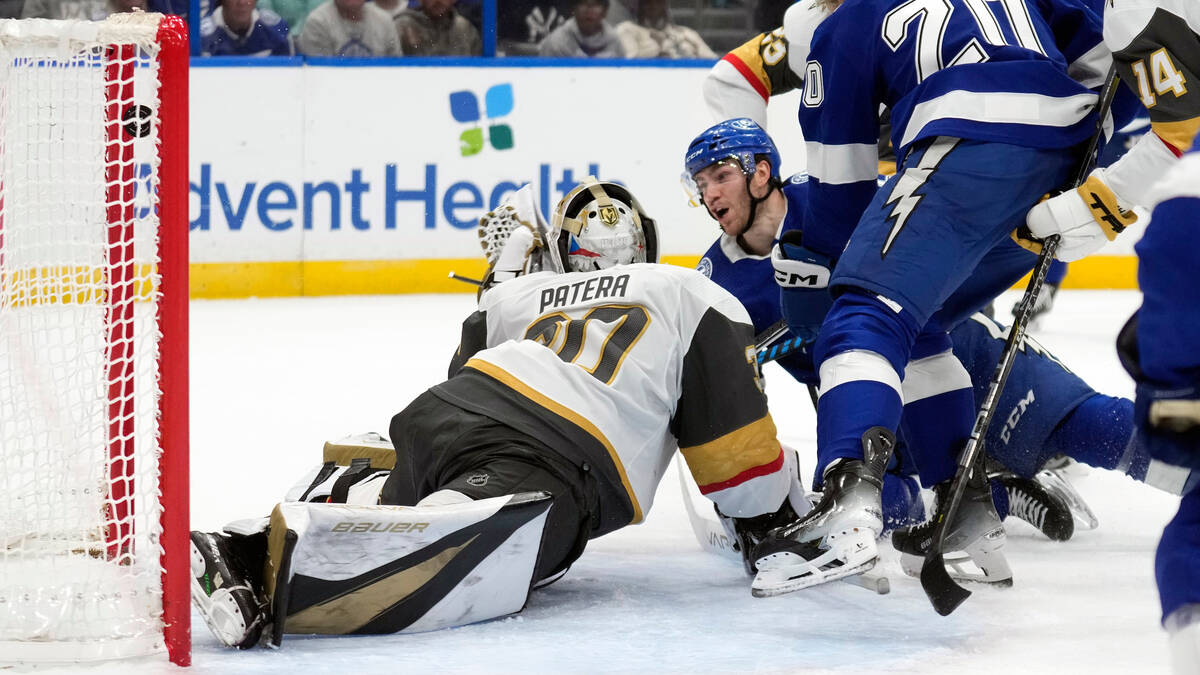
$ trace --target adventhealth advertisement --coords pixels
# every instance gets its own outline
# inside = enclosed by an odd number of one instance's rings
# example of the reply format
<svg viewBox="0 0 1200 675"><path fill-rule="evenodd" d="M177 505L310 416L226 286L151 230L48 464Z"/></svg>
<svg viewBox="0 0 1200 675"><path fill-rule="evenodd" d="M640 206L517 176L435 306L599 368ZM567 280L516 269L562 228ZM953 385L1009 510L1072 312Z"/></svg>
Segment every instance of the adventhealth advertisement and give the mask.
<svg viewBox="0 0 1200 675"><path fill-rule="evenodd" d="M559 199L588 174L627 185L659 224L664 257L691 265L720 232L703 210L689 207L680 183L683 153L693 136L712 123L701 95L704 67L479 67L193 67L191 72L190 221L194 297L358 293L470 291L471 287L447 279L448 271L481 276L484 266L476 230L479 218L524 184L532 182L547 220ZM804 168L804 142L794 118L797 99L792 94L771 102L769 125L784 157L784 176Z"/></svg>

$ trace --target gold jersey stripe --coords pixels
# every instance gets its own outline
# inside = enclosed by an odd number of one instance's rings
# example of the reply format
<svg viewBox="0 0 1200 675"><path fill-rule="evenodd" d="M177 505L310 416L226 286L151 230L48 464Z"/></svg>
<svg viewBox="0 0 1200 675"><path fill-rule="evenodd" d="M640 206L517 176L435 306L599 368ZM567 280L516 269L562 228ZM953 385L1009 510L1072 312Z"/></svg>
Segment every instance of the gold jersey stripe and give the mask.
<svg viewBox="0 0 1200 675"><path fill-rule="evenodd" d="M752 468L767 464L777 459L780 449L773 421L769 414L736 430L701 445L681 449L689 467L698 484L702 486L726 481Z"/></svg>
<svg viewBox="0 0 1200 675"><path fill-rule="evenodd" d="M1200 128L1200 117L1195 117L1190 119L1173 122L1152 122L1152 127L1156 134L1181 152L1185 152L1190 149Z"/></svg>
<svg viewBox="0 0 1200 675"><path fill-rule="evenodd" d="M555 414L570 421L595 439L604 447L618 472L623 486L635 512L632 523L642 522L644 514L636 495L630 483L620 457L604 434L589 420L563 405L549 398L495 364L478 359L470 359L464 366L484 373L502 383Z"/></svg>

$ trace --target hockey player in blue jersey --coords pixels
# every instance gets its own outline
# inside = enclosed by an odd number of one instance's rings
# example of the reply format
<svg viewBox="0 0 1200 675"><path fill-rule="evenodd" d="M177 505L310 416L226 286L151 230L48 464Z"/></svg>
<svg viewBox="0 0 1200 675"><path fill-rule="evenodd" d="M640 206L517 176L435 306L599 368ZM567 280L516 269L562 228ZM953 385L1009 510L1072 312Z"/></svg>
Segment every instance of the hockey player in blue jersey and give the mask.
<svg viewBox="0 0 1200 675"><path fill-rule="evenodd" d="M1002 513L1012 501L1013 513L1032 522L1053 538L1067 538L1072 527L1070 517L1048 517L1036 505L1054 505L1049 499L1077 500L1057 475L1041 474L1047 485L1030 481L1051 458L1062 454L1096 467L1119 470L1178 494L1189 474L1157 466L1152 469L1142 446L1130 443L1132 402L1098 394L1030 339L1018 358L999 408L1003 422L993 425L986 448L1009 471L997 474L1005 490L993 490ZM782 317L779 287L795 270L788 265L802 255L792 250L792 260L774 260L781 268L773 270L770 249L781 237L787 246L799 235L810 184L803 173L781 182L778 175L779 154L769 136L749 119L725 121L701 133L690 145L685 162L685 178L724 233L700 260L699 269L742 301L760 333ZM1003 344L1003 327L978 314L953 330L954 352L968 369L977 398L981 398ZM826 290L792 286L784 290L789 324L799 332L813 335L832 302ZM895 463L882 482L884 518L889 529L909 518L916 488L899 478L914 473L908 462ZM809 344L778 361L794 378L809 384L818 384ZM1078 501L1073 504L1082 519L1090 514Z"/></svg>
<svg viewBox="0 0 1200 675"><path fill-rule="evenodd" d="M1200 263L1200 233L1195 226L1200 220L1200 136L1190 150L1159 184L1151 224L1135 248L1139 258L1138 282L1143 294L1143 305L1124 328L1118 342L1123 364L1137 382L1135 417L1137 433L1148 446L1153 458L1192 469L1200 468L1200 338L1200 289L1194 273ZM1155 568L1164 624L1171 636L1172 659L1176 672L1194 673L1200 665L1200 489L1194 488L1185 493L1177 513L1164 530L1156 555Z"/></svg>
<svg viewBox="0 0 1200 675"><path fill-rule="evenodd" d="M1101 42L1101 18L1091 2L1068 0L1032 3L1010 0L1001 13L992 4L960 0L836 0L818 3L832 9L812 31L798 118L805 135L811 186L805 210L805 249L838 262L829 284L837 297L813 348L822 386L818 409L818 460L826 485L824 503L762 548L763 557L795 589L871 567L877 558L873 537L880 529L879 482L904 411L906 436L923 484L944 495L975 414L969 375L953 355L947 329L976 310L1030 269L1033 259L1007 240L1031 206L1045 193L1063 186L1079 161L1075 150L1095 129L1095 91L1106 69L1088 54ZM946 550L966 551L984 567L986 582L1012 583L1002 549L1005 536L985 483L974 481L947 530ZM899 162L897 174L876 192L877 115L882 105L891 109L892 140ZM930 538L925 526L895 532L892 543L907 556L923 558ZM815 569L808 557L813 547L837 553L836 564ZM901 373L906 373L904 389L920 392L918 399L902 394Z"/></svg>

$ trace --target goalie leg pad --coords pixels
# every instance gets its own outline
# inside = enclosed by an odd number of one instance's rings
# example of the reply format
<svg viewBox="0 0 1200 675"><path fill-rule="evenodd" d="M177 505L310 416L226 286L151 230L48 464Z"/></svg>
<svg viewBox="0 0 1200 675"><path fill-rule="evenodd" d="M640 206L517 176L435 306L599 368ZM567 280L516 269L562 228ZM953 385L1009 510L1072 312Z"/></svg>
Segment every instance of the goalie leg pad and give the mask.
<svg viewBox="0 0 1200 675"><path fill-rule="evenodd" d="M447 506L365 506L284 502L272 513L265 581L268 596L272 598L274 621L271 642L278 647L284 634L368 634L427 631L486 620L521 611L531 588L551 500L550 494L536 491Z"/></svg>

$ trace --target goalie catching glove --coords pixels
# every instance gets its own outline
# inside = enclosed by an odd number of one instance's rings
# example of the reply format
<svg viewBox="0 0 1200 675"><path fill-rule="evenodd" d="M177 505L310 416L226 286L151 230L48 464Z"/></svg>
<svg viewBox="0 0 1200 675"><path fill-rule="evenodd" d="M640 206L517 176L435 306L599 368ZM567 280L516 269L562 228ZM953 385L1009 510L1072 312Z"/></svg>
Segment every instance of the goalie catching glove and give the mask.
<svg viewBox="0 0 1200 675"><path fill-rule="evenodd" d="M502 204L480 218L478 232L480 243L489 266L481 287L481 293L494 285L528 273L549 269L561 269L547 245L547 224L537 208L532 186L527 184L511 196Z"/></svg>

